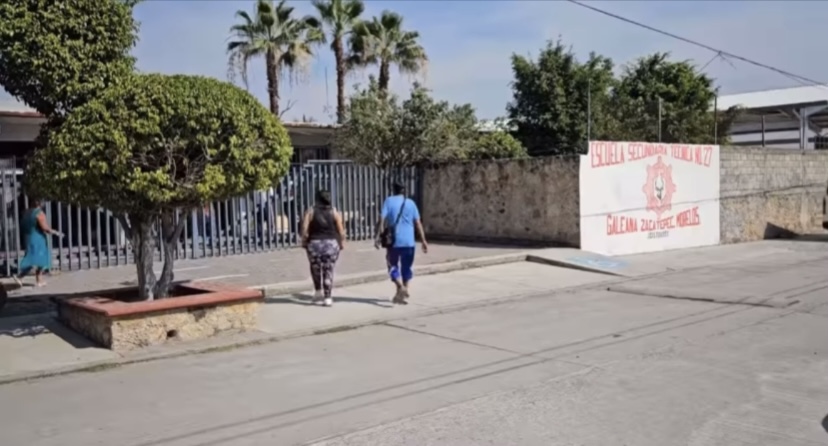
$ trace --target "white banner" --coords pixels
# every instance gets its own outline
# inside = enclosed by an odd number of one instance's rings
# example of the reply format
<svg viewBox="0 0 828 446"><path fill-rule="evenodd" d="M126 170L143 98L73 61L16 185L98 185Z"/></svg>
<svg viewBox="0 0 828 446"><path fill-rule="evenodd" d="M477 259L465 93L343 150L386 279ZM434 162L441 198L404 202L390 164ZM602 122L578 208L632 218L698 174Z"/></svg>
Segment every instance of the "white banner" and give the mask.
<svg viewBox="0 0 828 446"><path fill-rule="evenodd" d="M720 147L715 145L664 144L656 143L592 141L587 155L582 155L580 161L580 227L581 249L606 255L621 255L719 244L720 237Z"/></svg>

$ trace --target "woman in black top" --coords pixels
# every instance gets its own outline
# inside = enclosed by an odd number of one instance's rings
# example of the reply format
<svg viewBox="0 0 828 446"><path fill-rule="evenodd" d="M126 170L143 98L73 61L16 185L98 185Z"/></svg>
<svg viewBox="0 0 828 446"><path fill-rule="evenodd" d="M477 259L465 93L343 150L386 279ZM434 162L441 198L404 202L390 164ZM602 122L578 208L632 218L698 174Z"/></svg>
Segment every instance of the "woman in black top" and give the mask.
<svg viewBox="0 0 828 446"><path fill-rule="evenodd" d="M333 302L331 293L333 284L334 268L340 252L344 247L345 232L341 215L332 207L330 193L325 190L318 190L316 196L316 204L305 212L302 227L302 245L307 251L315 292L313 303L323 301L325 306L331 306Z"/></svg>

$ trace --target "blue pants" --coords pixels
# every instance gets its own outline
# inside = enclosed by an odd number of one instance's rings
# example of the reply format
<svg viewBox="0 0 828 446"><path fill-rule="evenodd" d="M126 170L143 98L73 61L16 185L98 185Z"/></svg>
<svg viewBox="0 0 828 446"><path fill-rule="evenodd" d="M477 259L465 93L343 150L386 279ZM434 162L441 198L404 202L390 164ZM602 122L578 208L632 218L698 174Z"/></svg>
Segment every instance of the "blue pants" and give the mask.
<svg viewBox="0 0 828 446"><path fill-rule="evenodd" d="M409 282L413 277L413 272L412 268L415 257L415 247L395 247L388 248L386 257L389 274L392 281L396 281L402 279L403 282Z"/></svg>

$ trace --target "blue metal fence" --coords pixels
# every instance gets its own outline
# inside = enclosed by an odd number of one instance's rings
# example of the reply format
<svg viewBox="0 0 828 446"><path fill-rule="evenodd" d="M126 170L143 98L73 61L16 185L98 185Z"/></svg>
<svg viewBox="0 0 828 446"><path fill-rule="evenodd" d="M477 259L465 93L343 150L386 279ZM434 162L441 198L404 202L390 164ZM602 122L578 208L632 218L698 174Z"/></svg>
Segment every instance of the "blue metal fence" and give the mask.
<svg viewBox="0 0 828 446"><path fill-rule="evenodd" d="M342 213L349 240L366 240L371 238L384 198L389 195L392 180L402 181L419 204L419 175L416 168L407 168L392 172L341 161L323 161L293 166L280 183L266 190L253 192L229 200L211 203L201 209L178 214L187 221L176 249L176 259L188 259L247 254L295 247L300 244L299 232L304 211L313 204L316 190L322 188L330 190L336 208ZM65 235L61 238L51 237L54 270L74 270L99 268L133 263L132 249L118 220L107 210L86 208L58 202L46 203L47 219L52 227ZM23 254L24 242L19 222L31 203L21 188L23 172L7 164L0 166L0 188L4 201L2 208L2 235L0 239L0 275L7 277L14 273ZM156 258L161 260L160 239L156 247Z"/></svg>

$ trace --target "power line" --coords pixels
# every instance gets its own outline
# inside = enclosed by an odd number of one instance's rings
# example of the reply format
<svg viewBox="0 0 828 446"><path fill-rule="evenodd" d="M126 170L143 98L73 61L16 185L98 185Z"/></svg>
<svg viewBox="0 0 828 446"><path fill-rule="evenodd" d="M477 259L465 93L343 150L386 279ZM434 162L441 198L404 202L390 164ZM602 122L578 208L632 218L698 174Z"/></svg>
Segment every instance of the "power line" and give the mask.
<svg viewBox="0 0 828 446"><path fill-rule="evenodd" d="M781 74L804 85L826 87L825 82L821 82L802 76L756 61L719 49L710 46L645 24L586 4L576 0L566 0L571 3L615 19L658 33L713 52L720 56L734 59Z"/></svg>
<svg viewBox="0 0 828 446"><path fill-rule="evenodd" d="M704 72L707 67L713 62L719 59L729 64L732 68L736 69L735 65L724 55L720 53L716 53L710 60L699 69L700 72Z"/></svg>

